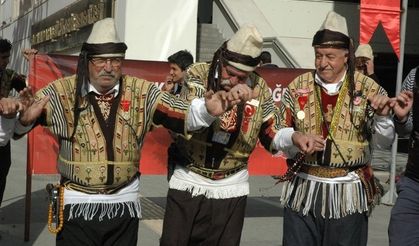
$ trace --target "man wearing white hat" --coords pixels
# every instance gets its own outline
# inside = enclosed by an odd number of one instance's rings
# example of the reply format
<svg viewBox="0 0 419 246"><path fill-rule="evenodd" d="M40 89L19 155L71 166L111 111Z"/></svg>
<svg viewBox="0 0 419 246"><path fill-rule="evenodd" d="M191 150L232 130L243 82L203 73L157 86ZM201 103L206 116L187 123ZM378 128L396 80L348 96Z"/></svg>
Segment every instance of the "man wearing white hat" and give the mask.
<svg viewBox="0 0 419 246"><path fill-rule="evenodd" d="M357 71L364 74L371 78L378 83L379 83L378 77L376 75L374 71L374 57L372 49L370 45L368 44L360 44L356 50L355 53L355 67L356 71Z"/></svg>
<svg viewBox="0 0 419 246"><path fill-rule="evenodd" d="M206 98L194 100L191 105L167 93L162 93L153 83L121 73L121 69L127 46L117 38L114 20L109 17L95 23L88 39L83 45L80 53L76 75L56 80L37 92L38 101L29 108L20 119L25 125L29 125L40 115L38 122L46 126L58 138L59 148L58 170L61 175L59 200L65 207L57 212L59 221L56 228L51 226L50 230L57 234L56 245L137 245L138 226L140 217L139 182L139 167L140 151L145 135L150 129L152 124L162 125L175 132L186 135L209 125L228 108L240 102L250 100L251 89L241 86L236 86L229 92L218 92L214 94L208 94Z"/></svg>
<svg viewBox="0 0 419 246"><path fill-rule="evenodd" d="M190 100L203 97L207 91L231 91L236 85L242 85L252 89L254 99L244 104L239 104L219 117L209 127L198 133L193 134L191 140L179 136L176 140L176 149L172 151L170 158L175 162L176 167L170 180L163 226L163 231L160 245L239 245L243 226L246 203L249 192L248 173L247 166L249 158L259 139L261 143L269 152L276 153L286 143L290 145L294 144L299 147L301 151L309 153L322 148L322 139L316 144L314 139L288 128L280 130L279 112L274 103L266 82L253 71L259 64L263 41L261 35L254 26L247 25L242 27L226 42L217 50L211 63L196 63L187 68L185 82L180 97ZM289 139L282 138L282 131L288 131Z"/></svg>
<svg viewBox="0 0 419 246"><path fill-rule="evenodd" d="M334 12L330 12L319 31L314 36L312 44L315 54L315 70L301 75L291 82L284 94L280 108L283 126L294 126L295 129L308 134L321 135L325 140L325 149L311 154L306 154L296 175L284 185L281 201L284 206L283 245L367 245L368 217L373 206L378 202L381 195L370 165L373 143L380 147L389 147L394 137L394 126L389 116L389 100L384 89L371 79L358 72L354 72L354 59L352 42L348 34L345 18Z"/></svg>

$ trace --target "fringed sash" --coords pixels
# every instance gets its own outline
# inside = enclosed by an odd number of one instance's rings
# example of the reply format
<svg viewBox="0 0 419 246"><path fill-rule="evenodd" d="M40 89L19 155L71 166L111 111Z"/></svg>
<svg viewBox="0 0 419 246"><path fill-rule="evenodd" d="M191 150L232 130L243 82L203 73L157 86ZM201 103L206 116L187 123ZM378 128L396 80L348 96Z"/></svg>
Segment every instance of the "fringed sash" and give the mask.
<svg viewBox="0 0 419 246"><path fill-rule="evenodd" d="M139 200L137 202L129 201L131 202L113 203L83 203L71 204L70 208L68 221L69 220L82 217L85 221L90 221L98 215L98 220L102 221L105 216L109 219L113 219L114 218L123 216L125 212L129 213L132 218L141 218L141 208Z"/></svg>
<svg viewBox="0 0 419 246"><path fill-rule="evenodd" d="M308 178L300 177L305 174L299 174L291 181L284 184L281 197L281 204L292 209L294 211L298 212L302 211L303 215L307 215L311 210L315 215L320 214L324 218L330 218L337 219L355 213L362 213L368 211L368 205L365 192L363 188L362 183L359 179L356 181L326 182ZM316 205L318 199L321 199L321 211L317 211L318 209ZM355 175L353 172L348 175Z"/></svg>
<svg viewBox="0 0 419 246"><path fill-rule="evenodd" d="M249 194L248 174L247 170L242 170L232 176L219 180L213 180L205 178L182 167L178 166L170 180L169 185L170 188L173 189L190 192L193 197L197 196L202 195L209 199L224 199L236 197L245 196Z"/></svg>

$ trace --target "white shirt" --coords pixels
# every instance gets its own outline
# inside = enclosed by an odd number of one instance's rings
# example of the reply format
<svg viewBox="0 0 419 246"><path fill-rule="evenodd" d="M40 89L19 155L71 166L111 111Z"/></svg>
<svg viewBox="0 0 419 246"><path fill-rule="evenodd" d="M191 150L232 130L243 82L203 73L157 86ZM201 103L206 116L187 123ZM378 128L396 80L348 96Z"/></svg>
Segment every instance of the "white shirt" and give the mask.
<svg viewBox="0 0 419 246"><path fill-rule="evenodd" d="M323 88L325 89L327 94L330 95L336 95L339 91L343 83L343 81L346 75L346 70L345 72L338 82L334 83L327 83L323 81L317 73L315 75L315 82Z"/></svg>
<svg viewBox="0 0 419 246"><path fill-rule="evenodd" d="M0 146L4 146L8 143L15 133L19 135L25 134L27 132L32 128L32 125L26 126L26 127L22 125L18 119L19 115L18 113L15 118L6 118L2 116L0 116Z"/></svg>
<svg viewBox="0 0 419 246"><path fill-rule="evenodd" d="M103 95L114 94L114 98L115 97L118 95L120 86L119 81L114 87L104 94ZM99 95L101 95L103 94L99 92L98 91L93 85L89 83L88 90L88 92L93 92Z"/></svg>

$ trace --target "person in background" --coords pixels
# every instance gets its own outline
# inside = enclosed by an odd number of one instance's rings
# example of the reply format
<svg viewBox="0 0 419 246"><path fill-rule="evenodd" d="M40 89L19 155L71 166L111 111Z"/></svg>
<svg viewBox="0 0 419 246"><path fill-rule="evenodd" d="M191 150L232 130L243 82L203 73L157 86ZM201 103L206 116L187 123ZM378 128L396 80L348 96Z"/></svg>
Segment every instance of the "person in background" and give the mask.
<svg viewBox="0 0 419 246"><path fill-rule="evenodd" d="M209 125L221 114L235 105L251 99L251 90L244 86L235 86L229 93L221 92L208 93L205 98L195 100L189 103L174 96L160 91L152 82L121 73L127 47L125 43L120 41L117 35L114 18L105 18L95 23L87 40L82 46L77 66L76 74L53 81L36 93L36 101L20 116L20 122L25 126L31 125L36 121L47 127L58 140L59 148L57 169L61 177L60 184L57 189L59 193L58 201L63 201L64 207L57 211L58 222L56 227L51 228L52 233L57 233L56 245L137 245L138 228L141 215L139 192L140 188L140 175L138 165L145 135L150 129L152 124L165 126L174 132L186 135Z"/></svg>
<svg viewBox="0 0 419 246"><path fill-rule="evenodd" d="M196 63L187 68L184 86L179 97L191 101L205 96L208 91L222 91L229 92L236 86L240 85L248 87L253 91L253 100L237 105L220 116L207 128L195 133L189 138L178 136L176 140L176 150L171 153L171 158L176 165L174 172L170 179L161 240L159 244L163 246L176 245L239 245L244 219L247 197L249 193L249 174L247 168L250 155L255 148L258 141L271 153L277 153L285 143L290 144L295 144L302 152L309 153L323 148L323 139L310 137L298 132L294 132L292 128L280 129L279 113L266 82L254 72L260 61L263 39L256 27L251 25L244 25L236 33L217 50L211 63ZM288 132L288 138L283 137L284 131Z"/></svg>
<svg viewBox="0 0 419 246"><path fill-rule="evenodd" d="M165 83L162 88L162 91L166 91L174 95L178 95L181 91L184 80L185 72L188 66L193 63L193 56L188 50L182 50L175 53L168 57L168 61L170 66L170 71Z"/></svg>
<svg viewBox="0 0 419 246"><path fill-rule="evenodd" d="M165 83L162 88L162 91L166 91L174 95L179 96L183 85L186 72L186 70L193 62L193 56L188 50L182 50L175 53L168 57L168 61L170 66L170 72L168 77ZM175 166L175 164L171 158L172 154L170 153L176 151L176 146L172 142L168 149L168 154L167 179L170 180L170 178L173 173ZM172 137L175 138L175 134L169 131Z"/></svg>
<svg viewBox="0 0 419 246"><path fill-rule="evenodd" d="M271 53L267 51L262 51L260 57L261 61L260 63L260 67L270 67L275 68L279 67L277 65L272 63Z"/></svg>
<svg viewBox="0 0 419 246"><path fill-rule="evenodd" d="M284 205L283 244L288 246L323 245L361 246L367 245L368 227L368 217L373 207L379 200L381 195L370 165L373 147L389 148L394 138L394 126L390 116L390 101L385 90L372 79L354 70L354 56L352 42L349 36L345 18L332 11L327 16L318 32L314 35L312 43L315 56L315 70L300 75L289 84L281 100L282 127L294 127L296 131L322 136L325 140L325 149L300 157L291 146L286 152L290 158L294 157L297 167L293 167L296 173L292 179L284 184L280 202ZM303 160L298 163L297 158Z"/></svg>
<svg viewBox="0 0 419 246"><path fill-rule="evenodd" d="M378 77L375 73L374 68L374 58L373 51L370 45L368 44L360 44L356 50L355 53L355 65L356 71L361 73L369 77L378 83L379 83Z"/></svg>
<svg viewBox="0 0 419 246"><path fill-rule="evenodd" d="M14 136L17 138L29 129L20 126L20 124L17 120L16 110L12 110L13 106L9 104L18 105L22 111L22 105L10 98L18 97L20 92L26 87L26 81L25 83L26 76L22 75L11 69L7 68L10 60L12 45L8 39L0 39L0 100L6 101L10 108L6 111L12 113L3 113L1 122L3 130L7 129L7 133L4 137L3 141L0 145L0 208L2 202L6 184L7 177L11 164L11 148L9 139ZM29 54L29 51L25 51Z"/></svg>
<svg viewBox="0 0 419 246"><path fill-rule="evenodd" d="M418 85L419 71L417 67L410 71L403 83L400 94L396 98L393 108L394 115L393 119L396 127L396 132L402 137L409 136L408 155L406 167L404 172L397 184L397 199L391 211L390 223L388 229L389 241L389 245L394 246L415 245L419 245L419 240L418 236L419 228L419 146L417 142L419 141L419 125L418 121L419 113L419 96Z"/></svg>

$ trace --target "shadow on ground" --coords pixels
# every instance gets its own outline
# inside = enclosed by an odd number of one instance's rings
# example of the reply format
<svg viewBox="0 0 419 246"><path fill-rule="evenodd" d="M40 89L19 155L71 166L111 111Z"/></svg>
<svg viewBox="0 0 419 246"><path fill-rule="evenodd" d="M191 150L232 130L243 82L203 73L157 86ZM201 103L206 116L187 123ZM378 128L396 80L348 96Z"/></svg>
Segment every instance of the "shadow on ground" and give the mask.
<svg viewBox="0 0 419 246"><path fill-rule="evenodd" d="M23 242L24 238L25 210L25 196L20 196L22 197L13 198L17 200L1 208L0 213L0 231L2 238L0 241L0 245L4 245L9 239L19 240L19 242ZM48 197L47 192L43 190L32 192L31 201L30 229L30 241L27 243L31 244L31 242L35 241L42 232L47 223Z"/></svg>

